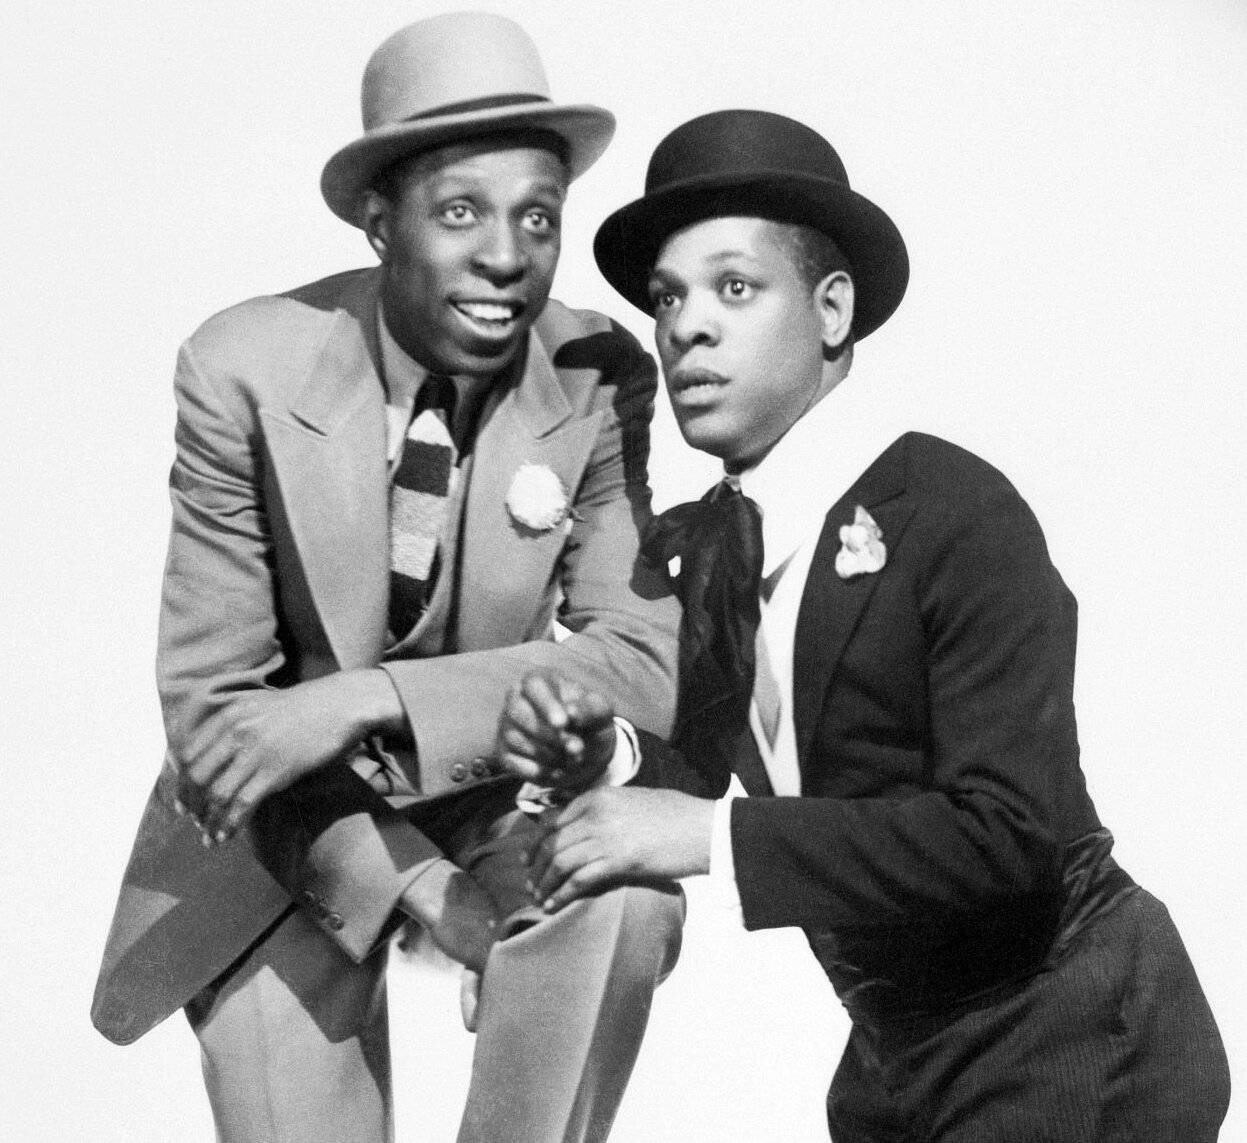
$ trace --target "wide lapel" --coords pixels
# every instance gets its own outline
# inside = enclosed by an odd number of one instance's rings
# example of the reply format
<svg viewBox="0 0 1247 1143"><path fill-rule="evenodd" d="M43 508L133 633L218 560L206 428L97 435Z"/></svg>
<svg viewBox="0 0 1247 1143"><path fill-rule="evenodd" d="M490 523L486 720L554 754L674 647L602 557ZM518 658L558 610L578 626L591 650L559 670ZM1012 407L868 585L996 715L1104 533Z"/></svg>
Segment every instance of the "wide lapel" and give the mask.
<svg viewBox="0 0 1247 1143"><path fill-rule="evenodd" d="M388 475L386 453L384 395L376 365L374 276L369 276L344 303L324 342L323 350L300 393L287 409L261 410L285 511L316 610L340 668L375 664L384 642L388 591Z"/></svg>
<svg viewBox="0 0 1247 1143"><path fill-rule="evenodd" d="M880 571L843 579L835 572L835 558L840 546L839 528L853 522L856 505L866 508L880 528L885 548L892 553L914 509L911 498L905 497L906 441L903 436L882 453L828 512L814 554L798 615L794 653L794 716L798 755L803 771L821 707L839 661L879 581L890 572L887 563Z"/></svg>
<svg viewBox="0 0 1247 1143"><path fill-rule="evenodd" d="M506 507L506 497L517 471L524 463L547 467L557 475L573 498L599 430L601 413L576 417L544 346L535 335L530 334L522 373L502 389L485 411L475 444L471 475L464 506L459 557L458 646L462 651L499 646L530 637L532 623L544 597L552 569L567 535L563 526L536 532L513 521Z"/></svg>

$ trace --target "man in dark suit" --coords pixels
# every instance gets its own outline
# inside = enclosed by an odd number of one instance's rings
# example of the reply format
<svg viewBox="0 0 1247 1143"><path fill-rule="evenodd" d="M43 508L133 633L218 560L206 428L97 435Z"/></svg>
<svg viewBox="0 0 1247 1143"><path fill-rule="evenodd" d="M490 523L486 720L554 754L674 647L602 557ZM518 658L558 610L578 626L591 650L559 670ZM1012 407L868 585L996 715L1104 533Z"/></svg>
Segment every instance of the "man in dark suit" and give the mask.
<svg viewBox="0 0 1247 1143"><path fill-rule="evenodd" d="M724 460L726 480L701 502L665 512L644 545L647 556L670 567L685 608L674 751L646 738L638 781L662 788L589 791L548 816L549 835L531 853L531 879L548 912L621 881L710 873L751 929L799 925L852 1019L852 1030L827 1098L829 1129L837 1143L925 1140L1213 1141L1228 1105L1228 1073L1220 1035L1168 912L1115 864L1080 770L1073 702L1076 603L1049 559L1040 526L1012 485L990 465L945 441L886 425L848 375L855 344L879 327L899 304L909 276L906 247L890 218L851 188L838 155L817 132L776 114L736 111L706 115L675 130L654 152L643 197L605 220L594 245L601 270L626 299L654 316L656 342L675 414L686 441ZM558 681L538 676L512 694L499 734L512 765L552 766L569 713ZM602 752L611 740L604 701L596 700ZM734 771L750 797L724 798Z"/></svg>
<svg viewBox="0 0 1247 1143"><path fill-rule="evenodd" d="M183 1005L199 1039L219 1139L383 1141L392 1133L385 983L386 943L404 914L420 919L444 949L482 976L472 1082L460 1140L603 1140L607 1135L639 1046L653 989L675 960L684 904L676 886L627 887L552 919L530 906L521 858L535 825L516 806L521 784L489 758L506 688L535 667L561 668L612 694L631 724L665 734L673 713L678 608L664 581L636 558L649 511L648 429L656 383L653 365L631 337L603 317L550 302L565 190L606 148L614 118L598 107L552 103L535 47L518 26L497 16L458 13L422 21L396 33L371 58L363 82L364 135L331 158L321 184L330 208L365 232L381 266L338 275L280 296L251 299L207 321L182 348L175 383L178 407L172 534L163 592L158 673L169 746L164 770L145 811L104 956L92 1017L104 1035L126 1044ZM574 790L630 776L636 754L625 745L616 755L575 758L539 779ZM570 634L555 642L555 617Z"/></svg>

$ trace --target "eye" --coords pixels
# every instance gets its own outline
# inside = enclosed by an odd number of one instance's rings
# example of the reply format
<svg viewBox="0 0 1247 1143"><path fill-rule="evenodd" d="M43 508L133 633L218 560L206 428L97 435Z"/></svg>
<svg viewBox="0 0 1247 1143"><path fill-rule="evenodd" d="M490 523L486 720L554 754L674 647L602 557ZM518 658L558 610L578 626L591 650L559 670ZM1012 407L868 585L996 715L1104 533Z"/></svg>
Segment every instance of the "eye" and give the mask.
<svg viewBox="0 0 1247 1143"><path fill-rule="evenodd" d="M728 277L722 284L721 291L728 299L739 301L748 300L754 293L754 285L739 277Z"/></svg>
<svg viewBox="0 0 1247 1143"><path fill-rule="evenodd" d="M556 232L559 228L559 217L548 209L540 208L528 211L525 216L525 223L528 229L537 234L550 234Z"/></svg>
<svg viewBox="0 0 1247 1143"><path fill-rule="evenodd" d="M652 309L656 312L672 308L679 301L673 289L659 282L655 281L650 283L647 291Z"/></svg>
<svg viewBox="0 0 1247 1143"><path fill-rule="evenodd" d="M447 223L453 226L466 226L476 219L476 215L471 205L465 202L452 202L442 209L441 216Z"/></svg>

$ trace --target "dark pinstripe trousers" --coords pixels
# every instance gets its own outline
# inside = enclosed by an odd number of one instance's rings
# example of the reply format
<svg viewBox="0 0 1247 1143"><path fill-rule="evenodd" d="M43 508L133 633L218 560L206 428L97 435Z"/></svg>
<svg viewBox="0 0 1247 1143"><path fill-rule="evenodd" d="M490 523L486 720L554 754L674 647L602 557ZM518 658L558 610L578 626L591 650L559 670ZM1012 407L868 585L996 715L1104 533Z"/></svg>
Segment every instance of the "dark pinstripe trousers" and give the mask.
<svg viewBox="0 0 1247 1143"><path fill-rule="evenodd" d="M1229 1071L1221 1038L1182 941L1163 904L1142 889L1135 889L1075 937L1054 965L993 999L933 1017L855 1024L827 1098L829 1130L834 1143L1214 1143L1229 1104Z"/></svg>

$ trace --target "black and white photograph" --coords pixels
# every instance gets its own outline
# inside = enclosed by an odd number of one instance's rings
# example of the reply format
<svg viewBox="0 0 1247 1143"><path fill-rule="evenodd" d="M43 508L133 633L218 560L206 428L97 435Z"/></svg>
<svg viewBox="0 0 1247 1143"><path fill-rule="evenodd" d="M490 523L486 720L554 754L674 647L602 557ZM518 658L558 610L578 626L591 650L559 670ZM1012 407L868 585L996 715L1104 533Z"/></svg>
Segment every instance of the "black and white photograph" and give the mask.
<svg viewBox="0 0 1247 1143"><path fill-rule="evenodd" d="M3 13L5 326L3 739L13 781L0 806L5 895L13 929L0 974L0 1120L5 1138L92 1143L894 1143L1213 1143L1247 1139L1247 987L1244 983L1247 635L1247 8L1236 0L798 1L782 5L532 0L43 5L13 0Z"/></svg>

